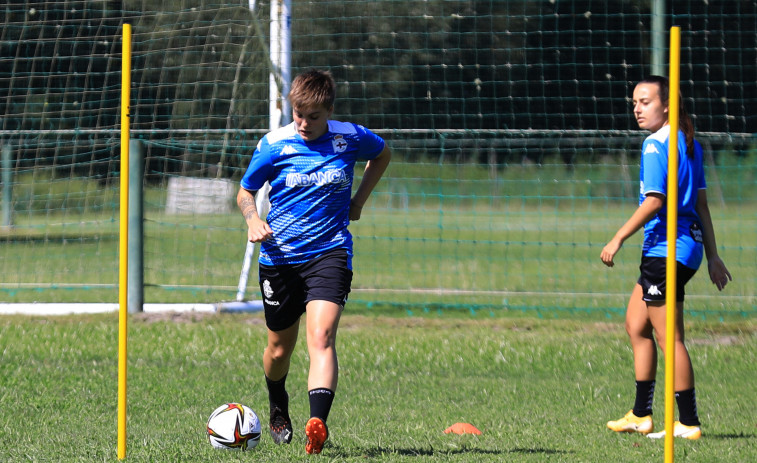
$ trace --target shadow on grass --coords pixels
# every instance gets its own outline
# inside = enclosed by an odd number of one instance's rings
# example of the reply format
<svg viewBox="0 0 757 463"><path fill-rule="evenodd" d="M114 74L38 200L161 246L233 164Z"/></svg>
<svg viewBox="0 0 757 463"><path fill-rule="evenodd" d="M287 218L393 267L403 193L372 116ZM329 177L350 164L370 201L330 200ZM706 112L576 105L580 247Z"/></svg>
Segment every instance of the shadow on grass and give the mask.
<svg viewBox="0 0 757 463"><path fill-rule="evenodd" d="M515 454L539 454L548 455L567 454L572 452L560 450L541 448L520 448L497 450L466 447L452 450L427 448L378 447L362 448L358 448L353 450L335 446L330 448L329 452L333 457L335 453L342 457L359 456L366 458L372 458L390 455L409 456L450 456L460 454L496 455Z"/></svg>
<svg viewBox="0 0 757 463"><path fill-rule="evenodd" d="M719 439L754 439L757 435L753 434L737 433L739 434L733 433L726 434L722 433L707 433L702 435L704 438Z"/></svg>
<svg viewBox="0 0 757 463"><path fill-rule="evenodd" d="M547 455L564 454L574 453L562 450L558 450L541 448L515 448L507 451L507 453L533 454L543 454Z"/></svg>

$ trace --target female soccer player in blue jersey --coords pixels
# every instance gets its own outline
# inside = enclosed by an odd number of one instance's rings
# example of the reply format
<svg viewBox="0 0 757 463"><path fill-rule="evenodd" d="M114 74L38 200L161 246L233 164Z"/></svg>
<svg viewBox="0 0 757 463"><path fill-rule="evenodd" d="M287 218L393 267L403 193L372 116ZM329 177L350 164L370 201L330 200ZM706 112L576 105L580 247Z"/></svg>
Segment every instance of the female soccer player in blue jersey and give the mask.
<svg viewBox="0 0 757 463"><path fill-rule="evenodd" d="M638 432L654 438L662 438L665 432L653 433L652 406L657 365L657 349L655 338L664 352L666 345L666 328L665 287L667 247L666 224L667 218L666 195L667 191L668 149L670 128L668 124L669 84L665 77L651 76L637 84L633 93L633 112L639 127L651 132L642 145L639 207L601 252L601 261L610 268L614 265L613 259L626 239L644 226L644 238L639 278L628 301L625 326L632 345L636 383L636 397L634 407L621 419L607 422L608 428L618 432ZM678 141L679 163L679 198L676 249L677 271L675 362L675 382L679 419L674 426L674 436L697 440L701 435L700 423L697 412L692 364L684 342L683 305L684 301L684 287L699 267L704 253L707 257L710 279L721 291L732 277L718 254L713 226L707 200L703 162L702 147L694 138L693 124L681 105Z"/></svg>
<svg viewBox="0 0 757 463"><path fill-rule="evenodd" d="M384 140L360 125L331 120L336 93L334 80L328 71L310 70L294 78L288 97L293 109L293 122L264 136L259 142L241 182L237 202L248 226L248 240L260 244L259 281L263 296L268 342L263 355L263 363L270 404L270 433L276 443L289 443L293 437L285 383L297 339L301 315L305 313L308 352L310 360L308 382L310 417L305 427L307 454L320 453L328 436L327 420L337 386L338 368L336 337L339 319L351 288L353 245L348 226L350 220L359 220L363 206L387 167L392 155ZM267 180L270 184L270 210L265 221L258 216L254 196ZM352 189L354 166L358 159L368 160L362 179L353 196Z"/></svg>

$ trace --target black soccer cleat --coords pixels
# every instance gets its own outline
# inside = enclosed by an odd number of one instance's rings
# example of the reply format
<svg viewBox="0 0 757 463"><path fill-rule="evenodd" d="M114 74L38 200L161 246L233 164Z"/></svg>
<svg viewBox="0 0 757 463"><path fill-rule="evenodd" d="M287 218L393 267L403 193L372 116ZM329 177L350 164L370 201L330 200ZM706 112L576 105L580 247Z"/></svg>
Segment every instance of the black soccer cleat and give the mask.
<svg viewBox="0 0 757 463"><path fill-rule="evenodd" d="M293 429L288 412L281 409L280 407L272 405L270 411L270 418L269 425L271 437L276 444L288 444L291 442L293 434Z"/></svg>

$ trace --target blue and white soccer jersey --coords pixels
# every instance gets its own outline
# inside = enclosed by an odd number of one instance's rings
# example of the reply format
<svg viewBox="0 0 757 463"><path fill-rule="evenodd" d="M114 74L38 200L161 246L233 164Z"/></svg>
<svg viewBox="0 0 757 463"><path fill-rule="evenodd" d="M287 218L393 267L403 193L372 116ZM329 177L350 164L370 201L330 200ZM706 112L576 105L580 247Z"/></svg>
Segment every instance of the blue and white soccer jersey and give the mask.
<svg viewBox="0 0 757 463"><path fill-rule="evenodd" d="M349 223L349 208L355 163L358 159L369 160L376 158L384 148L384 140L362 126L348 122L328 121L328 131L315 141L306 141L297 133L293 123L269 133L260 140L241 182L241 188L254 191L259 190L267 180L272 188L268 196L272 206L266 220L274 233L272 238L261 243L259 263L266 265L298 264L306 262L334 249L346 249L350 257L349 264L351 269L352 237L347 228Z"/></svg>
<svg viewBox="0 0 757 463"><path fill-rule="evenodd" d="M684 133L679 130L678 137L679 168L678 173L678 203L678 224L676 248L676 260L689 268L698 269L702 261L703 253L701 222L695 208L699 190L706 188L703 163L703 150L698 142L694 141L694 155L691 157L686 154L686 141ZM640 177L640 192L639 205L643 202L648 193L659 193L667 196L668 168L668 154L670 126L666 126L646 138L643 144ZM667 203L645 226L644 231L643 257L667 257Z"/></svg>

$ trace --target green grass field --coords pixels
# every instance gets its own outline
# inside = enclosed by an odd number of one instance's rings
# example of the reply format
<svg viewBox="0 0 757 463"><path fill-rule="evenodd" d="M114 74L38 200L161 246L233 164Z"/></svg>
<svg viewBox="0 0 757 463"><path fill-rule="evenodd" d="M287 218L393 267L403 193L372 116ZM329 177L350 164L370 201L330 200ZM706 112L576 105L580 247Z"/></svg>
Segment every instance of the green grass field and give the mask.
<svg viewBox="0 0 757 463"><path fill-rule="evenodd" d="M329 421L331 437L320 458L324 461L595 462L663 461L664 444L639 435L615 434L605 428L605 422L623 415L633 404L632 356L620 321L544 320L525 315L493 316L481 313L380 316L348 307L339 332L340 385ZM268 413L261 361L265 332L261 314L134 314L129 321L127 462L304 461L303 425L307 418L306 379L307 357L303 342L296 349L288 383L296 435L292 446L275 446L265 433L258 448L242 454L211 449L203 427L211 411L226 401L238 401L253 407L265 423ZM52 318L0 316L0 462L116 462L118 321L116 314ZM753 414L755 367L757 363L757 326L753 318L740 322L689 321L687 337L697 376L697 392L704 437L696 442L675 440L675 462L757 462L757 422ZM660 364L655 409L658 430L664 428L664 367ZM442 430L457 422L469 422L484 432L481 436L444 434Z"/></svg>

